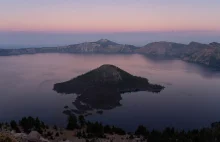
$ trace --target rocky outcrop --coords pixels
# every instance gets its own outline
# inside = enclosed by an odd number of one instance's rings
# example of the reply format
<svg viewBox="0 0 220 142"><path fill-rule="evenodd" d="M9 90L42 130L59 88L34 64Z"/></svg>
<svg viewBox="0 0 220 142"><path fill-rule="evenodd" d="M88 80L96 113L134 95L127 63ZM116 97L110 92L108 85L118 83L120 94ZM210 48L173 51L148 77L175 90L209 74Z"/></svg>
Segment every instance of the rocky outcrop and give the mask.
<svg viewBox="0 0 220 142"><path fill-rule="evenodd" d="M10 133L10 136L15 138L13 139L16 139L16 141L21 142L50 142L50 141L44 138L36 131L31 131L28 135L24 133L16 133L14 132Z"/></svg>
<svg viewBox="0 0 220 142"><path fill-rule="evenodd" d="M27 137L27 140L30 142L39 142L40 140L41 135L36 131L31 131Z"/></svg>
<svg viewBox="0 0 220 142"><path fill-rule="evenodd" d="M18 142L18 141L14 136L9 133L4 132L0 132L0 142Z"/></svg>

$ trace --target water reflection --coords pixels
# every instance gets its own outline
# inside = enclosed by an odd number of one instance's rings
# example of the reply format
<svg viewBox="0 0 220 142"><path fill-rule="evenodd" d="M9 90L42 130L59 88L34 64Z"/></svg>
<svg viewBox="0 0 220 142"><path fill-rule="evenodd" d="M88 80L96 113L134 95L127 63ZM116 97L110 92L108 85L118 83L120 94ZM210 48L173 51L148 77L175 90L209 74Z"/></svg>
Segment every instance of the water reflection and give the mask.
<svg viewBox="0 0 220 142"><path fill-rule="evenodd" d="M177 60L157 60L139 55L84 55L62 54L39 54L35 55L28 55L5 57L0 57L0 116L0 121L4 121L13 119L17 120L24 116L38 116L44 121L49 124L65 125L66 120L66 116L62 114L65 105L68 105L71 111L76 109L72 103L76 100L77 95L61 95L52 90L55 83L65 81L84 73L103 64L113 64L135 75L145 77L149 79L151 83L164 85L167 88L159 94L155 94L147 92L141 92L125 94L121 95L122 99L119 102L122 106L106 111L101 115L94 115L88 116L88 120L95 121L99 120L106 124L113 124L128 130L133 130L138 124L143 124L150 128L162 128L168 126L173 126L186 129L198 128L220 120L220 115L219 111L220 105L219 101L220 97L219 92L220 76L219 72L202 66Z"/></svg>
<svg viewBox="0 0 220 142"><path fill-rule="evenodd" d="M152 64L158 66L158 68L161 68L169 70L172 69L176 68L177 70L180 69L185 71L186 72L191 73L195 73L200 75L208 79L216 78L220 78L220 70L213 68L208 67L203 65L192 63L190 63L178 60L173 58L157 57L153 57L141 55L141 56L147 60Z"/></svg>

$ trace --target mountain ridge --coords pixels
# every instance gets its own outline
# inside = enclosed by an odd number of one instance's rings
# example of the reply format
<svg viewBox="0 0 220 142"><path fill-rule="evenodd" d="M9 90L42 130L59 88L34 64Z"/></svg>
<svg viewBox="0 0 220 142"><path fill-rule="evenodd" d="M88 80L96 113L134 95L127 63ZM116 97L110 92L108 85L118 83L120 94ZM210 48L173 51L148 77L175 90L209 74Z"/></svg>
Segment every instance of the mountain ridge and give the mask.
<svg viewBox="0 0 220 142"><path fill-rule="evenodd" d="M150 56L176 58L184 61L196 63L204 65L209 67L216 68L220 69L220 43L216 42L208 43L210 44L205 44L193 41L188 44L184 44L164 41L154 42L144 45L146 46L138 47L133 45L121 44L112 41L107 39L101 39L94 42L85 42L77 44L73 44L65 46L51 47L32 48L10 49L0 49L0 56L4 56L19 55L27 54L48 53L61 53L84 54L139 54L148 55Z"/></svg>

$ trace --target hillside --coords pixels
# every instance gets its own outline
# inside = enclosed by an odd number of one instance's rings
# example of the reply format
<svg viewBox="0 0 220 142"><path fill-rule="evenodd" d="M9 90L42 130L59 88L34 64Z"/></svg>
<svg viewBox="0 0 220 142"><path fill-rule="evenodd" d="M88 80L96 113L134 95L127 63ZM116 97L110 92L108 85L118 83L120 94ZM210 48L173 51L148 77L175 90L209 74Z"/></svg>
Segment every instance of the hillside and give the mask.
<svg viewBox="0 0 220 142"><path fill-rule="evenodd" d="M33 48L13 49L0 49L0 56L21 55L26 54L49 53L133 53L136 48L135 46L131 45L125 45L116 43L106 39L102 39L95 42L87 42L65 46L55 47L51 47Z"/></svg>
<svg viewBox="0 0 220 142"><path fill-rule="evenodd" d="M185 61L197 63L211 67L218 68L220 68L220 44L216 43L212 43L207 45L208 44L202 44L193 42L186 46L186 49L180 57L180 59L184 60Z"/></svg>
<svg viewBox="0 0 220 142"><path fill-rule="evenodd" d="M154 56L167 57L179 57L184 50L184 49L186 45L177 43L167 42L152 42L154 43L150 43L146 45L141 48L136 50L136 54L137 53L148 55Z"/></svg>
<svg viewBox="0 0 220 142"><path fill-rule="evenodd" d="M220 67L220 43L215 42L208 44L203 44L195 42L192 42L187 45L178 43L168 42L162 41L164 42L156 42L150 43L142 47L136 47L132 45L120 44L114 42L106 39L102 39L95 42L87 42L65 46L55 47L30 48L14 49L0 49L0 56L21 55L26 54L49 53L62 53L85 54L137 54L141 54L149 56L154 56L166 58L167 57L180 59L189 62L199 63L200 64L219 69Z"/></svg>
<svg viewBox="0 0 220 142"><path fill-rule="evenodd" d="M195 42L192 42L187 45L169 42L156 42L148 44L147 45L141 48L136 50L136 53L152 56L163 57L168 57L180 59L185 61L190 62L201 64L206 66L211 67L218 69L220 68L220 44L215 42L213 43L207 44L203 44Z"/></svg>

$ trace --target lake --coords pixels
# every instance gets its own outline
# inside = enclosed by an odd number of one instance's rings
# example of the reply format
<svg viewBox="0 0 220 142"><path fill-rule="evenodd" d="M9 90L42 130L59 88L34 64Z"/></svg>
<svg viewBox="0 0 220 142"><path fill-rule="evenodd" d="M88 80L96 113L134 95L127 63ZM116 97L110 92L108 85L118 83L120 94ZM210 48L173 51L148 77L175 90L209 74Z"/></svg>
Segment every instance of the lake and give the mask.
<svg viewBox="0 0 220 142"><path fill-rule="evenodd" d="M139 124L143 124L150 129L162 129L168 126L186 130L208 126L213 122L220 121L220 73L211 69L205 68L199 65L188 63L178 60L165 60L148 58L142 55L135 54L131 55L103 55L57 54L38 54L34 55L28 55L16 56L0 57L0 122L8 121L13 119L17 120L25 116L31 116L38 117L50 125L54 124L65 127L67 116L63 114L64 106L68 105L70 108L74 108L72 103L76 97L74 94L68 95L59 94L53 91L53 85L59 82L66 81L81 74L105 64L113 64L132 74L148 78L150 82L163 85L166 87L163 91L157 94L148 92L139 92L122 94L121 106L110 110L105 110L102 115L94 113L93 115L87 117L88 120L95 121L100 121L106 124L113 124L129 131L134 131Z"/></svg>

